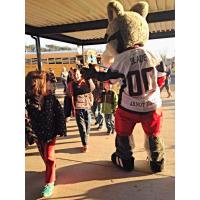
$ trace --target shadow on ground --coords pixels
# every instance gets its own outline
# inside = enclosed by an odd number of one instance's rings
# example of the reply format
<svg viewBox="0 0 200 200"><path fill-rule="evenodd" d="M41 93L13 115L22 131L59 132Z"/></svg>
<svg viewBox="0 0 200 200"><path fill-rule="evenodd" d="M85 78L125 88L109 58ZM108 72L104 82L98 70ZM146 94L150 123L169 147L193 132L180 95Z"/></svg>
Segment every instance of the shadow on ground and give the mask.
<svg viewBox="0 0 200 200"><path fill-rule="evenodd" d="M113 165L111 161L104 161L84 162L75 160L75 162L79 162L78 164L70 165L60 168L57 171L57 185L68 184L72 184L89 181L96 180L109 180L123 178L134 177L145 176L151 174L150 169L148 172L148 165L146 161L141 160L137 160L136 164L135 171L129 172L123 171L117 167ZM66 159L66 161L71 161L73 160ZM137 171L139 167L141 171Z"/></svg>
<svg viewBox="0 0 200 200"><path fill-rule="evenodd" d="M138 180L119 183L119 179L137 177L141 176L150 175L140 172L134 171L130 172L126 172L122 171L117 168L113 167L104 167L107 161L100 161L102 162L81 163L61 168L57 170L57 180L56 185L64 184L68 185L83 182L97 180L108 180L107 185L90 189L87 193L77 195L69 196L56 193L56 187L54 194L58 197L52 197L47 199L58 199L62 200L66 199L71 200L84 200L88 199L99 200L124 200L122 199L131 200L152 200L156 199L169 200L174 200L175 193L174 190L175 181L174 177L169 177L159 178L154 175L155 179ZM40 198L40 194L43 183L44 173L40 172L35 172L31 171L26 173L26 185L25 192L26 200L34 200Z"/></svg>
<svg viewBox="0 0 200 200"><path fill-rule="evenodd" d="M167 100L162 100L162 105L163 107L174 106L175 104L175 100L173 99L165 99Z"/></svg>
<svg viewBox="0 0 200 200"><path fill-rule="evenodd" d="M77 164L67 166L60 168L58 168L56 174L57 174L57 178L56 185L67 185L72 184L89 181L96 180L109 180L114 183L114 179L118 179L132 177L136 177L149 175L148 173L135 171L130 172L126 172L121 170L113 165L110 161L97 161L95 162L80 162ZM26 196L26 200L34 200L40 197L41 190L44 183L44 172L26 171L25 173L26 189L25 187ZM137 161L141 164L138 165L143 165L144 161L140 162L141 161ZM73 160L65 159L66 161L70 162ZM149 166L144 166L147 167Z"/></svg>
<svg viewBox="0 0 200 200"><path fill-rule="evenodd" d="M55 153L63 153L76 154L80 154L80 147L73 147L75 148L69 148L57 149L56 148ZM37 152L25 152L25 156L36 156L40 155L39 152L40 151L35 151ZM78 143L81 141L75 141L74 143L78 142Z"/></svg>
<svg viewBox="0 0 200 200"><path fill-rule="evenodd" d="M25 199L28 200L35 200L41 196L42 187L44 184L44 176L45 176L44 172L29 171L27 172L26 170L25 175Z"/></svg>
<svg viewBox="0 0 200 200"><path fill-rule="evenodd" d="M95 188L90 190L86 193L84 193L79 195L65 196L60 195L60 197L50 198L48 199L76 200L86 200L90 199L95 200L159 200L173 200L175 199L174 184L175 186L174 179L172 178L169 177L165 178L153 179L134 181L130 181L122 183L111 183L108 185Z"/></svg>

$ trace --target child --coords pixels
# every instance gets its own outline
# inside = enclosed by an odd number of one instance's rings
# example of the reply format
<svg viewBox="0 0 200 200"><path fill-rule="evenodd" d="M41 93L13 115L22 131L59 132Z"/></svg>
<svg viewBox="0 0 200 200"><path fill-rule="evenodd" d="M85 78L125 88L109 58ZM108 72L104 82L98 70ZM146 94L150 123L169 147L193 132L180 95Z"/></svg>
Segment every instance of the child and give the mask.
<svg viewBox="0 0 200 200"><path fill-rule="evenodd" d="M50 91L53 93L51 94L55 94L56 89L57 85L56 87L57 80L54 72L51 68L49 68L49 72L48 73L47 72L48 80L50 80L51 84Z"/></svg>
<svg viewBox="0 0 200 200"><path fill-rule="evenodd" d="M111 90L111 83L110 85L107 81L106 83L104 83L105 92L103 94L103 100L102 109L102 113L104 113L105 117L106 126L107 130L107 134L114 133L114 119L113 113L114 115L117 105L118 101L118 97L116 93L115 92Z"/></svg>
<svg viewBox="0 0 200 200"><path fill-rule="evenodd" d="M64 113L66 122L69 122L71 117L72 105L72 99L71 94L70 94L68 89L66 88L65 92L64 103Z"/></svg>
<svg viewBox="0 0 200 200"><path fill-rule="evenodd" d="M94 98L94 102L92 108L91 107L92 111L92 112L95 118L95 125L99 124L98 125L98 128L96 129L101 130L103 126L103 122L102 107L102 96L103 86L103 82L100 82L95 79L94 80L95 88L92 93L93 93Z"/></svg>
<svg viewBox="0 0 200 200"><path fill-rule="evenodd" d="M88 151L88 138L90 129L91 119L90 109L93 104L93 96L91 92L94 90L95 86L92 80L93 79L85 80L82 76L82 74L81 74L79 69L74 69L74 81L71 82L71 84L68 84L68 87L72 96L72 115L76 117L76 121L78 126L82 144L83 146L81 150L84 153Z"/></svg>
<svg viewBox="0 0 200 200"><path fill-rule="evenodd" d="M66 127L63 110L59 102L54 95L50 92L51 83L49 78L46 72L32 71L27 74L25 82L26 98L25 97L26 103L26 108L30 122L32 130L37 137L36 143L41 156L46 166L45 177L45 185L41 195L44 197L49 197L52 193L54 188L54 184L56 179L55 164L56 166L55 155L55 150L56 136L58 135L63 136L66 131Z"/></svg>
<svg viewBox="0 0 200 200"><path fill-rule="evenodd" d="M64 90L65 97L64 98L64 112L66 123L70 121L71 117L72 109L72 96L68 87L69 84L70 86L73 80L73 70L71 67L68 75L67 84L67 86Z"/></svg>

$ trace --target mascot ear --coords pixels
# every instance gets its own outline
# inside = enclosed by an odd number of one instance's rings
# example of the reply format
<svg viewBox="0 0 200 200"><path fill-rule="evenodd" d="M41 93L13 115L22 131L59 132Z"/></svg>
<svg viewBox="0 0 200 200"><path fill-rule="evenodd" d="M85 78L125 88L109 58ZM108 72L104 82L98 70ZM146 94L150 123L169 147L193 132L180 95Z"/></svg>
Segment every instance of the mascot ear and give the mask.
<svg viewBox="0 0 200 200"><path fill-rule="evenodd" d="M141 1L139 2L133 6L130 10L131 11L139 13L142 17L146 18L147 14L148 16L148 11L149 7L148 3L144 1Z"/></svg>
<svg viewBox="0 0 200 200"><path fill-rule="evenodd" d="M120 16L124 15L124 9L121 3L117 1L110 1L107 7L108 19L109 23L111 21L118 16Z"/></svg>

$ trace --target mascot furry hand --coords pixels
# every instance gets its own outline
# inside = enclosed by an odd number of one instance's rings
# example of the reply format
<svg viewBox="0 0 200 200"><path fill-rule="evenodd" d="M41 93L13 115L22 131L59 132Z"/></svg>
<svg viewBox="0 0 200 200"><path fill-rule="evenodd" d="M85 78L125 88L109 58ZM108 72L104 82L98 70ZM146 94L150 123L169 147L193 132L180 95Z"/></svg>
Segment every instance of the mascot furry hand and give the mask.
<svg viewBox="0 0 200 200"><path fill-rule="evenodd" d="M133 146L132 133L136 123L141 123L146 136L145 143L145 148L148 153L148 159L152 172L161 172L164 166L164 146L160 136L160 130L162 122L161 101L159 87L157 81L158 77L162 76L162 63L149 51L144 48L145 43L148 41L149 35L149 30L146 18L148 11L148 4L145 2L140 2L134 5L129 11L125 11L122 5L117 1L110 1L107 6L108 16L108 22L109 22L106 33L107 45L106 50L103 54L103 62L107 65L111 65L109 69L107 73L97 73L91 70L93 75L100 80L105 80L109 79L111 83L119 82L121 87L119 97L118 107L115 114L116 144L116 151L112 154L111 159L113 163L122 169L129 171L133 170L134 168ZM115 61L111 64L112 60Z"/></svg>

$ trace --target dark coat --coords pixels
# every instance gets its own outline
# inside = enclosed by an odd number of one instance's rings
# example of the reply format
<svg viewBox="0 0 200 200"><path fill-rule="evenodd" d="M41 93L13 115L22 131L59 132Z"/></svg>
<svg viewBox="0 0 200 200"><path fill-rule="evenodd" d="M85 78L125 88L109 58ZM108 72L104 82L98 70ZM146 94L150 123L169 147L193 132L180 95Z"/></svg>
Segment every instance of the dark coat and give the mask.
<svg viewBox="0 0 200 200"><path fill-rule="evenodd" d="M66 126L63 108L61 106L59 102L54 95L49 95L44 97L44 101L42 105L40 105L36 98L26 95L26 109L28 113L28 117L29 117L32 128L32 129L35 133L37 135L37 139L40 141L47 142L49 141L57 135L63 136L66 132Z"/></svg>

